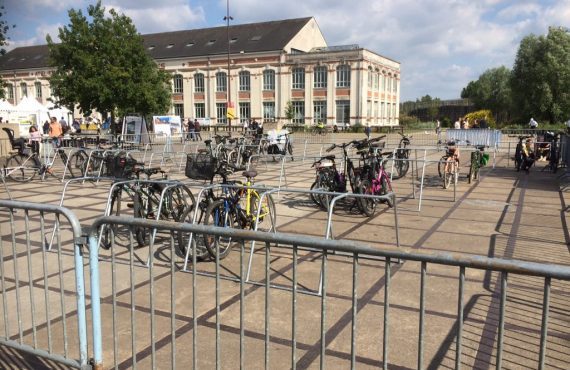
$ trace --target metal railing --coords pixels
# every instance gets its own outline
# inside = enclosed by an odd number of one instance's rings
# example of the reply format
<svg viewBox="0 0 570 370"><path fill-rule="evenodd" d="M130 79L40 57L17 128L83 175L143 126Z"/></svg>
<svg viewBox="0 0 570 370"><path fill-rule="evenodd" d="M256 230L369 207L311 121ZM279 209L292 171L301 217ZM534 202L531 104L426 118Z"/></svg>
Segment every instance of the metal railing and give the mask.
<svg viewBox="0 0 570 370"><path fill-rule="evenodd" d="M2 305L3 316L0 343L7 346L75 368L84 368L88 367L86 308L82 246L84 242L80 223L74 214L66 208L42 204L0 200L1 221L0 228L3 236L0 240L0 262ZM50 227L61 230L60 223L67 223L71 229L71 235L57 232L55 250L49 250L45 236ZM74 272L75 288L69 291L69 284L65 285L66 277ZM67 301L70 295L75 297L76 303L75 310ZM70 271L67 267L71 261L73 266ZM13 271L9 271L9 264L13 264ZM68 249L66 242L72 244ZM76 338L70 338L75 332Z"/></svg>
<svg viewBox="0 0 570 370"><path fill-rule="evenodd" d="M138 227L163 230L171 233L162 256L170 259L165 265L155 266L153 253L149 269L149 291L150 307L143 312L150 312L150 318L144 321L151 329L147 354L150 358L150 367L155 368L158 363L157 350L170 347L170 364L166 364L162 353L160 366L175 368L180 357L175 355L184 341L178 339L177 318L180 307L177 296L180 292L178 285L174 235L178 232L185 232L229 238L240 243L239 270L239 296L235 297L239 304L239 312L233 311L240 328L232 331L221 324L222 312L227 307L221 303L220 258L215 258L215 304L199 294L196 268L192 269L191 293L185 290L185 297L191 294L192 316L188 326L192 331L192 349L184 355L188 362L184 367L198 368L200 356L212 367L220 368L224 360L235 361L232 366L244 368L248 354L253 355L251 346L246 344L246 337L253 336L263 341L263 366L268 369L272 356L279 356L280 367L296 368L300 359L298 346L299 324L299 251L303 248L318 249L322 254L322 292L319 309L320 327L319 342L321 368L326 368L329 342L327 335L329 323L328 284L331 271L329 257L335 253L351 256L352 269L350 323L350 368L355 368L358 352L364 350L356 344L362 324L358 319L360 309L358 287L360 262L361 257L380 257L384 259L384 269L375 269L377 275L383 276L384 301L383 306L383 334L377 346L381 359L379 365L387 370L394 348L390 349L393 334L387 329L391 326L392 266L395 260L420 262L419 311L417 364L419 369L424 368L424 350L426 342L426 314L427 270L428 264L458 267L458 277L455 343L455 367L459 369L464 357L462 343L464 337L466 269L477 269L501 272L496 366L501 369L504 349L505 311L507 306L508 276L520 274L544 278L542 317L540 328L540 350L537 359L539 369L544 369L549 320L551 279L570 280L570 267L475 256L468 256L446 253L432 253L415 250L380 250L355 242L343 240L330 240L291 234L258 232L189 224L184 224L110 216L97 219L91 227L89 237L92 278L98 274L100 257L97 247L97 229L103 225L121 225L131 230L128 261L130 278L135 279L132 229ZM251 239L264 244L265 265L264 298L262 319L263 323L262 333L256 334L246 327L244 244ZM272 262L274 254L284 255L281 246L287 246L291 260L290 321L290 327L276 334L272 326L272 301L277 298L277 292L272 292ZM135 280L130 281L132 346L129 364L136 367L138 342L134 333L142 323L135 317L136 305ZM161 302L162 309L157 309L156 286L154 281L158 267L169 276L170 302ZM101 335L111 340L116 348L119 303L113 286L112 299L114 328L95 334L94 343L102 343ZM211 326L199 326L198 306L211 302L214 312L208 317L216 317ZM232 346L240 355L232 354L227 347L222 354L221 339L222 332L239 334L239 345ZM158 319L170 321L168 334L158 341L156 336ZM215 341L215 351L204 350L199 332ZM100 327L99 300L93 299L94 327ZM282 350L274 350L275 341L288 347L289 355L284 356ZM111 264L116 265L117 251L110 256ZM102 357L95 357L95 363L101 363ZM366 349L372 345L368 339ZM114 365L117 366L117 350ZM291 335L284 339L285 332Z"/></svg>

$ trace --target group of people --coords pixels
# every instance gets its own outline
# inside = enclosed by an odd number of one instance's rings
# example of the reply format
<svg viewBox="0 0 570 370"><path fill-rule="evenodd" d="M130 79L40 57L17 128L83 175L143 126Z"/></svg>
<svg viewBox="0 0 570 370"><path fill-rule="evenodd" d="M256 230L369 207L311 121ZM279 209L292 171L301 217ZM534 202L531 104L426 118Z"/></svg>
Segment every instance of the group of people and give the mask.
<svg viewBox="0 0 570 370"><path fill-rule="evenodd" d="M484 118L474 120L472 125L470 127L469 123L468 119L467 119L463 117L459 117L455 122L454 125L454 129L488 129L489 127L488 123L487 122ZM436 131L437 133L439 127L440 127L439 121L437 121L437 124Z"/></svg>
<svg viewBox="0 0 570 370"><path fill-rule="evenodd" d="M186 123L185 126L186 126L187 138L188 140L195 141L202 140L201 133L201 126L198 120L196 119L193 120L189 118Z"/></svg>

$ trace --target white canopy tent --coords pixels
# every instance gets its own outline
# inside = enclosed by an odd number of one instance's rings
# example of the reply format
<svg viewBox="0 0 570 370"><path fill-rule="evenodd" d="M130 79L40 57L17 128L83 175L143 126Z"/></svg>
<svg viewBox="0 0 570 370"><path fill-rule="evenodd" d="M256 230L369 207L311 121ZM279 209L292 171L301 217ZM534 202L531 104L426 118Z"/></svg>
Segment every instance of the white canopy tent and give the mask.
<svg viewBox="0 0 570 370"><path fill-rule="evenodd" d="M11 115L10 121L15 120L19 124L20 130L20 136L27 138L30 125L36 125L40 128L44 119L48 118L48 109L36 100L36 99L25 96L15 108L15 111Z"/></svg>
<svg viewBox="0 0 570 370"><path fill-rule="evenodd" d="M72 115L72 112L68 109L64 107L60 107L56 108L54 104L50 101L47 105L48 115L50 117L56 117L59 121L63 116L69 124L71 124L70 119L70 115Z"/></svg>

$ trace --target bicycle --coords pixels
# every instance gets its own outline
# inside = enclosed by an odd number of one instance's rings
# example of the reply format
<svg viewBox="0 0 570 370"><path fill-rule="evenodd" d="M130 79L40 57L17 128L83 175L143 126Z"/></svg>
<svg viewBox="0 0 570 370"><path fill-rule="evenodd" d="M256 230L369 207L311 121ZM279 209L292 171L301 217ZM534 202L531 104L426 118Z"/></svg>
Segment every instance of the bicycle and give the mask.
<svg viewBox="0 0 570 370"><path fill-rule="evenodd" d="M110 175L116 178L115 182L132 179L140 180L142 174L146 175L147 180L136 181L131 183L118 184L112 187L113 191L110 197L110 202L106 214L120 216L124 196L128 196L127 208L132 209L134 218L180 221L187 210L193 209L195 202L194 196L188 187L183 184L172 186L173 183L152 181L148 181L152 175L160 173L162 176L161 180L167 180L166 173L159 168L145 168L143 163L137 162L133 159L128 157L126 153L122 152L108 160L107 167ZM135 227L133 231L138 248L148 244L151 230L143 227ZM110 226L101 231L102 246L106 249L110 248L112 239L117 230L115 226Z"/></svg>
<svg viewBox="0 0 570 370"><path fill-rule="evenodd" d="M519 141L518 142L516 146L514 160L515 168L517 172L519 172L522 166L524 161L523 148L523 141L532 137L533 136L525 135L521 135L517 136L509 135L509 137L517 137Z"/></svg>
<svg viewBox="0 0 570 370"><path fill-rule="evenodd" d="M318 123L311 128L311 133L313 136L318 135L326 135L327 133L327 129L325 125L321 123Z"/></svg>
<svg viewBox="0 0 570 370"><path fill-rule="evenodd" d="M408 136L403 134L399 132L401 138L399 142L398 147L395 152L394 161L394 168L395 174L393 174L393 179L398 179L404 177L407 173L409 169L409 158L411 150L406 148L411 144L411 140L413 136Z"/></svg>
<svg viewBox="0 0 570 370"><path fill-rule="evenodd" d="M468 182L469 184L476 179L479 180L479 172L481 167L485 166L488 160L488 154L484 153L485 147L484 145L476 145L474 150L471 154L470 168L468 176Z"/></svg>
<svg viewBox="0 0 570 370"><path fill-rule="evenodd" d="M547 167L552 173L556 173L558 168L559 160L559 149L560 133L556 133L552 135L552 138L550 144L550 148L548 157L549 163Z"/></svg>
<svg viewBox="0 0 570 370"><path fill-rule="evenodd" d="M459 174L459 149L456 145L456 143L453 139L446 142L446 153L442 157L438 163L438 172L439 176L443 178L443 188L447 190L453 181L456 185L458 180Z"/></svg>
<svg viewBox="0 0 570 370"><path fill-rule="evenodd" d="M253 179L257 176L257 171L251 170L242 172L242 174L246 179L246 183L225 181L227 182L221 186L224 190L225 194L221 199L216 200L209 204L204 215L204 225L211 225L221 227L228 227L242 229L259 230L259 226L265 221L270 220L270 227L274 227L275 223L275 204L271 194L267 194L260 202L261 197L255 188ZM205 245L212 258L224 259L230 253L235 241L228 237L205 235L204 237Z"/></svg>
<svg viewBox="0 0 570 370"><path fill-rule="evenodd" d="M16 152L7 159L4 171L7 177L16 182L29 182L38 174L42 175L42 180L45 179L45 175L48 174L61 181L67 172L73 177L78 177L79 174L69 165L69 159L64 149L60 148L55 148L53 152L53 158L46 152L43 163L40 159L40 154L30 150L23 139L16 140L14 137L14 130L7 128L1 128L7 133L12 150ZM44 145L51 145L50 139L43 139ZM58 164L57 158L61 159L63 170Z"/></svg>
<svg viewBox="0 0 570 370"><path fill-rule="evenodd" d="M390 179L390 175L385 169L384 164L388 158L384 158L382 157L391 154L391 151L370 156L367 160L362 170L361 180L359 193L369 195L378 195L383 196L392 192L392 187ZM369 217L373 216L375 212L378 200L371 198L362 198L358 198L361 210ZM394 205L392 199L383 199L379 202L386 203L391 209Z"/></svg>

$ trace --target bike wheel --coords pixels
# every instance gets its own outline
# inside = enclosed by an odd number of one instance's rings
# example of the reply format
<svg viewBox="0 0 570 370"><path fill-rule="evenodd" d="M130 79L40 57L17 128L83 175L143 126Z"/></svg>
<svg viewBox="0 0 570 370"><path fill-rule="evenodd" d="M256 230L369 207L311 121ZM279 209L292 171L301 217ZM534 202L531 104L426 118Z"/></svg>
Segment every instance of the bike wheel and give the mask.
<svg viewBox="0 0 570 370"><path fill-rule="evenodd" d="M6 167L10 169L7 173L7 175L11 180L19 182L27 182L32 180L41 166L38 159L35 157L29 157L22 154L16 154L7 159Z"/></svg>
<svg viewBox="0 0 570 370"><path fill-rule="evenodd" d="M144 207L143 200L141 195L136 194L133 199L133 209L135 218L140 218L147 219L147 211ZM150 229L145 228L136 226L133 231L135 235L135 239L139 247L143 247L144 245L148 243L150 234Z"/></svg>
<svg viewBox="0 0 570 370"><path fill-rule="evenodd" d="M448 161L447 163L440 163L444 165L442 171L443 169L443 188L446 189L450 186L453 179L454 175L453 165Z"/></svg>
<svg viewBox="0 0 570 370"><path fill-rule="evenodd" d="M101 230L100 236L101 240L100 246L107 250L111 248L114 242L117 232L117 225L102 225L100 230ZM108 215L113 216L119 216L121 208L121 189L115 191L111 198L111 202Z"/></svg>
<svg viewBox="0 0 570 370"><path fill-rule="evenodd" d="M72 178L85 176L86 164L89 158L83 149L72 154L69 159L68 166L68 170Z"/></svg>
<svg viewBox="0 0 570 370"><path fill-rule="evenodd" d="M293 148L291 143L289 141L287 144L287 150L290 156L291 156L291 160L294 160L293 155Z"/></svg>
<svg viewBox="0 0 570 370"><path fill-rule="evenodd" d="M192 233L192 243L190 244L190 232L177 232L178 248L180 254L184 259L186 256L187 248L190 247L190 257L195 250L197 261L203 261L208 259L209 254L203 234ZM178 222L192 224L194 215L194 209L186 208L184 212L181 216ZM204 213L204 208L197 211ZM199 221L203 216L196 220Z"/></svg>
<svg viewBox="0 0 570 370"><path fill-rule="evenodd" d="M227 155L227 159L228 163L232 164L236 166L238 165L238 154L236 150L231 150Z"/></svg>
<svg viewBox="0 0 570 370"><path fill-rule="evenodd" d="M259 203L260 197L257 193L253 193L250 199L250 214L253 218L252 217L251 229L255 229L255 223L258 211L259 209L259 218L257 228L257 230L262 231L268 231L272 229L276 224L276 207L273 198L270 193L263 197L261 204L261 208L259 208Z"/></svg>
<svg viewBox="0 0 570 370"><path fill-rule="evenodd" d="M370 217L375 214L376 207L376 203L375 199L369 198L361 198L357 198L359 208L366 216ZM359 188L357 193L367 195L375 195L374 186L372 182L367 178L365 178L360 181Z"/></svg>
<svg viewBox="0 0 570 370"><path fill-rule="evenodd" d="M381 181L380 195L386 195L392 192L392 189L390 181L387 176L382 176ZM390 197L387 201L381 200L382 203L386 203L391 209L394 205L394 200Z"/></svg>
<svg viewBox="0 0 570 370"><path fill-rule="evenodd" d="M317 134L318 130L315 128L314 127L311 131L311 135L314 136Z"/></svg>
<svg viewBox="0 0 570 370"><path fill-rule="evenodd" d="M182 216L186 211L187 208L193 210L195 206L195 199L191 191L186 185L181 185L176 187L171 188L164 198L166 200L166 204L162 204L166 211L161 211L167 218L172 220L177 221L182 218ZM164 212L168 212L165 214Z"/></svg>
<svg viewBox="0 0 570 370"><path fill-rule="evenodd" d="M438 163L438 171L439 177L443 178L446 171L445 170L447 163L448 156L443 156ZM446 162L441 162L444 161Z"/></svg>
<svg viewBox="0 0 570 370"><path fill-rule="evenodd" d="M227 205L225 200L218 200L209 205L205 213L204 225L208 225L220 227L235 228L241 228L241 226L234 209L228 206ZM237 244L231 237L227 237L211 235L206 234L204 237L206 247L212 258L216 259L216 255L220 259L226 258L234 245Z"/></svg>

